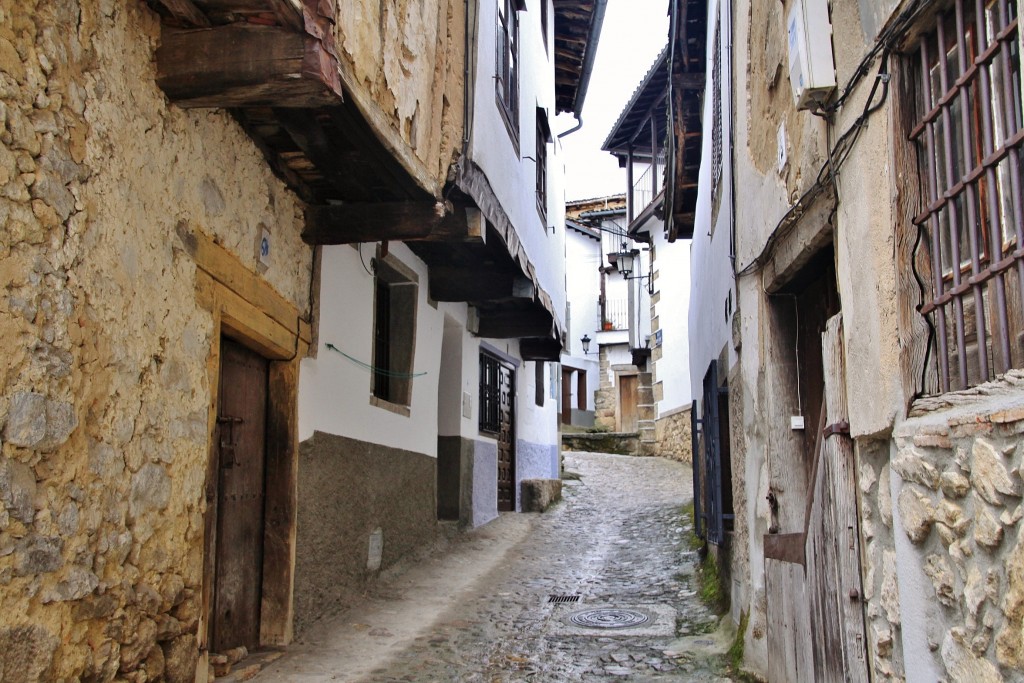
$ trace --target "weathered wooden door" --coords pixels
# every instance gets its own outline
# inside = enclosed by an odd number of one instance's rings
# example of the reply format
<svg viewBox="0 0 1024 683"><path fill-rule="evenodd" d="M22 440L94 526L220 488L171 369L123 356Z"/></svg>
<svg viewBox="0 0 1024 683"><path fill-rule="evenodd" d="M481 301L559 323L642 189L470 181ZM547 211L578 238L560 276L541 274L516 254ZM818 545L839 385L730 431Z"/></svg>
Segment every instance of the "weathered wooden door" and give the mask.
<svg viewBox="0 0 1024 683"><path fill-rule="evenodd" d="M514 386L515 370L499 362L498 366L499 384L499 420L498 443L498 511L515 511L515 432L514 417L515 391Z"/></svg>
<svg viewBox="0 0 1024 683"><path fill-rule="evenodd" d="M571 424L572 412L572 402L571 383L574 370L562 367L562 388L561 411L561 420L562 424Z"/></svg>
<svg viewBox="0 0 1024 683"><path fill-rule="evenodd" d="M638 413L637 409L638 397L638 375L619 375L619 409L620 419L619 432L636 432L638 428Z"/></svg>
<svg viewBox="0 0 1024 683"><path fill-rule="evenodd" d="M259 355L226 338L221 343L221 364L216 455L219 466L213 609L210 627L210 641L213 652L221 652L242 645L251 649L259 645L264 526L265 478L265 442L269 362Z"/></svg>

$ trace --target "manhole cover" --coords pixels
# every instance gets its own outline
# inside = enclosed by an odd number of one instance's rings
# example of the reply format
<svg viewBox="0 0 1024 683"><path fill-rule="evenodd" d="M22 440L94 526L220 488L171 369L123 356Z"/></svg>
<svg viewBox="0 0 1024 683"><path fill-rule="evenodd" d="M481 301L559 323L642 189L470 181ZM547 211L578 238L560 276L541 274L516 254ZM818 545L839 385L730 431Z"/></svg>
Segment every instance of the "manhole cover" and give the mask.
<svg viewBox="0 0 1024 683"><path fill-rule="evenodd" d="M619 629L635 627L647 623L650 618L647 614L633 610L609 608L601 608L582 611L574 614L569 618L572 623L587 628L612 629Z"/></svg>

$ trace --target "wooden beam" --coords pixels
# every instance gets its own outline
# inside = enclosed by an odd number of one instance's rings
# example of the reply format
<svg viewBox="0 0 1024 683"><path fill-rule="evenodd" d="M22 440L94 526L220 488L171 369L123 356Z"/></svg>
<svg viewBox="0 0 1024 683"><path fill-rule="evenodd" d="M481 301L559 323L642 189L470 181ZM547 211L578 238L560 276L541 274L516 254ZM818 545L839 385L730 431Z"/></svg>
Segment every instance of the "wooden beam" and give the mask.
<svg viewBox="0 0 1024 683"><path fill-rule="evenodd" d="M508 270L476 268L462 268L455 266L431 266L429 270L429 290L431 299L444 302L481 302L501 300L512 296L515 281L514 272Z"/></svg>
<svg viewBox="0 0 1024 683"><path fill-rule="evenodd" d="M539 307L502 309L492 311L478 310L478 320L477 335L481 337L499 339L503 338L544 337L550 335L553 330L553 319L549 312Z"/></svg>
<svg viewBox="0 0 1024 683"><path fill-rule="evenodd" d="M545 338L524 338L520 340L520 355L524 360L533 361L559 361L562 350L562 344L557 340L551 337Z"/></svg>
<svg viewBox="0 0 1024 683"><path fill-rule="evenodd" d="M195 108L200 107L223 108L263 106L288 107L315 107L341 103L342 91L336 60L325 51L322 44L313 37L281 28L241 24L232 24L213 28L182 31L164 28L162 42L156 53L158 84L172 102L182 107Z"/></svg>
<svg viewBox="0 0 1024 683"><path fill-rule="evenodd" d="M466 206L447 207L437 202L409 202L353 203L307 207L305 216L307 220L301 237L307 244L345 244L391 240L398 241L420 240L425 241L484 241L486 222L478 209Z"/></svg>
<svg viewBox="0 0 1024 683"><path fill-rule="evenodd" d="M207 16L190 0L159 0L160 4L164 6L175 18L184 23L199 27L209 27L211 24Z"/></svg>

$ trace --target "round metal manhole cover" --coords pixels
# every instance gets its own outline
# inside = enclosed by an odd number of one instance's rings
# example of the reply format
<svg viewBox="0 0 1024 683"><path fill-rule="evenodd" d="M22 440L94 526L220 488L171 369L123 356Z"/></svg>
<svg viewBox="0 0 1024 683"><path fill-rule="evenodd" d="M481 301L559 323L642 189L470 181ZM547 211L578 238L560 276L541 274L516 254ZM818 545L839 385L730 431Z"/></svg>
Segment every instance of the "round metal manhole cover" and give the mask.
<svg viewBox="0 0 1024 683"><path fill-rule="evenodd" d="M569 618L573 624L587 628L610 629L619 629L635 627L646 623L651 619L648 615L638 611L625 609L601 608L587 610L575 613Z"/></svg>

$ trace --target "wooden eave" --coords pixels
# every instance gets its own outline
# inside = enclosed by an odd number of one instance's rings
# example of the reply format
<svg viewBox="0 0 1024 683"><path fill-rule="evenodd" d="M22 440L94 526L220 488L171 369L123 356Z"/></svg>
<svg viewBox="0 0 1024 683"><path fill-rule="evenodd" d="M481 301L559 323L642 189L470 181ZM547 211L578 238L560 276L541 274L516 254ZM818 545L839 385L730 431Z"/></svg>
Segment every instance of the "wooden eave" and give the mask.
<svg viewBox="0 0 1024 683"><path fill-rule="evenodd" d="M601 18L598 14L596 0L553 0L554 10L554 52L556 112L580 113L582 106L582 99L585 94L586 64L593 61L597 46Z"/></svg>
<svg viewBox="0 0 1024 683"><path fill-rule="evenodd" d="M673 29L673 70L671 88L673 101L674 157L674 168L669 170L673 185L672 191L668 193L672 206L670 211L666 210L665 228L667 240L691 239L694 232L703 136L702 97L706 80L707 0L672 0L678 8L677 24Z"/></svg>
<svg viewBox="0 0 1024 683"><path fill-rule="evenodd" d="M452 185L447 188L426 188L370 123L353 94L347 90L334 46L335 0L149 0L162 19L162 40L156 54L158 84L172 102L183 107L224 108L231 112L264 155L272 169L307 205L303 239L312 245L403 240L429 265L430 291L436 300L469 302L483 314L483 330L493 336L526 337L547 354L561 336L551 299L539 288L537 276L508 220L480 204L481 199Z"/></svg>

